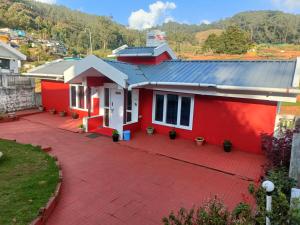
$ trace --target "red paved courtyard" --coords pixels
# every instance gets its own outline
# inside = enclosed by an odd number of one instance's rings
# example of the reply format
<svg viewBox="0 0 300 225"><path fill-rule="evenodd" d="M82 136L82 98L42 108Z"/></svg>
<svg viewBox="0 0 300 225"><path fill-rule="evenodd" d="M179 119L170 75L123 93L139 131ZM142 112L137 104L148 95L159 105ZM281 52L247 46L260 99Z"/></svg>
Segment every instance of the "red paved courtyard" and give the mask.
<svg viewBox="0 0 300 225"><path fill-rule="evenodd" d="M250 158L244 169L242 163L238 166L230 159L227 168L222 159L217 153L215 148L212 152L206 150L200 154L203 158L204 152L208 158L220 159L215 163L221 167L213 166L219 169L231 170L239 175L237 176L211 169L212 163L207 167L198 166L197 163L212 162L208 160L198 160L193 164L156 154L150 151L152 147L145 148L138 142L137 135L131 143L112 143L111 139L107 137L88 138L85 134L78 134L61 128L63 122L61 118L44 113L26 117L16 122L0 124L0 138L15 139L19 142L52 147L52 154L57 155L62 167L64 178L61 198L56 208L48 221L47 225L110 225L119 224L142 225L161 224L161 218L169 214L170 210L177 210L181 207L191 207L195 205L199 205L209 198L216 195L223 199L226 205L231 208L243 199L243 194L247 194L247 189L249 182L240 177L256 176L262 162L261 156L239 153L235 153L232 158L236 160L241 159L245 161L245 156ZM176 145L172 142L172 146L177 146L174 156L181 157L177 150L183 146L189 146L186 141L178 140ZM197 149L187 151L185 157L196 157ZM147 136L141 141L147 141ZM166 147L166 140L162 142ZM164 140L161 137L155 140Z"/></svg>

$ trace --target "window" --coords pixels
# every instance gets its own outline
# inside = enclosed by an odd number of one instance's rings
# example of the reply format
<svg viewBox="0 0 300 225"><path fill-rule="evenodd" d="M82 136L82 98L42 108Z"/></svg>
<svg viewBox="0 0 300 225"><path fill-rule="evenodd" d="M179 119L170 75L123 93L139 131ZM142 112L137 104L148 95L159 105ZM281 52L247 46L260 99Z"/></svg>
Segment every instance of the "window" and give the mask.
<svg viewBox="0 0 300 225"><path fill-rule="evenodd" d="M125 114L124 123L127 123L132 122L132 91L126 91L124 96L125 100Z"/></svg>
<svg viewBox="0 0 300 225"><path fill-rule="evenodd" d="M191 96L182 95L165 93L158 92L154 93L153 110L153 123L182 128L188 129L192 129L193 107L194 102L194 98Z"/></svg>
<svg viewBox="0 0 300 225"><path fill-rule="evenodd" d="M72 108L82 109L85 110L86 108L86 102L87 94L84 86L80 85L71 85L70 90L70 104Z"/></svg>
<svg viewBox="0 0 300 225"><path fill-rule="evenodd" d="M72 107L76 107L76 86L71 86L71 105Z"/></svg>
<svg viewBox="0 0 300 225"><path fill-rule="evenodd" d="M0 58L0 68L5 69L10 69L10 60L8 59L4 59Z"/></svg>

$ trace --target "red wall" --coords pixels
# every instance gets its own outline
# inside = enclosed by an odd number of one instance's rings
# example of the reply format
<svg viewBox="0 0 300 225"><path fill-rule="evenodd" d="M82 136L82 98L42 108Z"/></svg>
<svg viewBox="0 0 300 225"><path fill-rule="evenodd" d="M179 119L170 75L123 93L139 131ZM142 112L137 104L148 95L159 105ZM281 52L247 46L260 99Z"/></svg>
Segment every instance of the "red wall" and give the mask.
<svg viewBox="0 0 300 225"><path fill-rule="evenodd" d="M171 59L170 55L166 52L165 52L160 55L155 57L144 57L140 56L128 57L117 57L117 60L120 61L121 61L134 64L144 64L148 65L157 64L161 63L162 61L169 60Z"/></svg>
<svg viewBox="0 0 300 225"><path fill-rule="evenodd" d="M59 81L52 81L42 80L41 84L42 102L43 106L45 107L47 111L54 108L57 112L64 111L65 111L70 114L72 112L76 112L78 113L80 118L88 116L88 112L86 111L80 110L70 109L69 104L69 85ZM99 109L100 103L98 98L93 98L93 112L91 112L91 116L99 115Z"/></svg>
<svg viewBox="0 0 300 225"><path fill-rule="evenodd" d="M260 135L263 133L272 133L274 129L276 113L276 103L265 102L261 101L253 101L241 99L236 99L228 98L203 96L197 95L195 98L193 125L193 130L176 129L179 137L193 139L198 136L202 136L211 144L221 145L224 139L228 139L232 141L234 148L255 153L261 153L261 140ZM144 100L140 102L141 127L144 130L151 125L155 127L156 132L167 134L172 129L171 127L152 124L152 104L153 92L150 90L141 89L140 96Z"/></svg>

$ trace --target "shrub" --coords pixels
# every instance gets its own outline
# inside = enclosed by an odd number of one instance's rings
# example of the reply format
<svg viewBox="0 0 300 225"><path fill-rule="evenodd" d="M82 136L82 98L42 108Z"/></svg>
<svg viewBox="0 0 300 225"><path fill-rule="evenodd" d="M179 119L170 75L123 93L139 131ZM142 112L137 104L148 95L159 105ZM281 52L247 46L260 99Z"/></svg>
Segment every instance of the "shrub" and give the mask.
<svg viewBox="0 0 300 225"><path fill-rule="evenodd" d="M290 163L290 158L292 146L292 142L294 130L285 130L280 137L273 137L273 135L269 135L265 134L262 135L262 149L265 154L268 161L267 166L268 169L278 168L280 167L284 167L288 170Z"/></svg>
<svg viewBox="0 0 300 225"><path fill-rule="evenodd" d="M163 218L164 225L230 225L240 225L245 224L249 225L253 224L253 218L251 212L251 207L245 203L241 203L232 211L234 212L229 212L221 200L216 197L210 200L201 207L196 210L193 208L189 210L182 208L179 211L176 216L173 211L168 217Z"/></svg>

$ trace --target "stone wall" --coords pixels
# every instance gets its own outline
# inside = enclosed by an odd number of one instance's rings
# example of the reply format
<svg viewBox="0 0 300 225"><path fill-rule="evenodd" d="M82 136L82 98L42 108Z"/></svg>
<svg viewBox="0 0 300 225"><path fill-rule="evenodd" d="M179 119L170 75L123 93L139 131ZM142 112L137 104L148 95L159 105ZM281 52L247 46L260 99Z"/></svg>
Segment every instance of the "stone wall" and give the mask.
<svg viewBox="0 0 300 225"><path fill-rule="evenodd" d="M0 112L11 112L20 110L33 108L36 107L35 91L34 82L29 82L22 84L18 83L16 78L13 80L16 80L16 85L7 85L7 81L3 79L4 77L3 75L2 77L2 86L0 83ZM24 77L22 77L22 80L24 80Z"/></svg>

